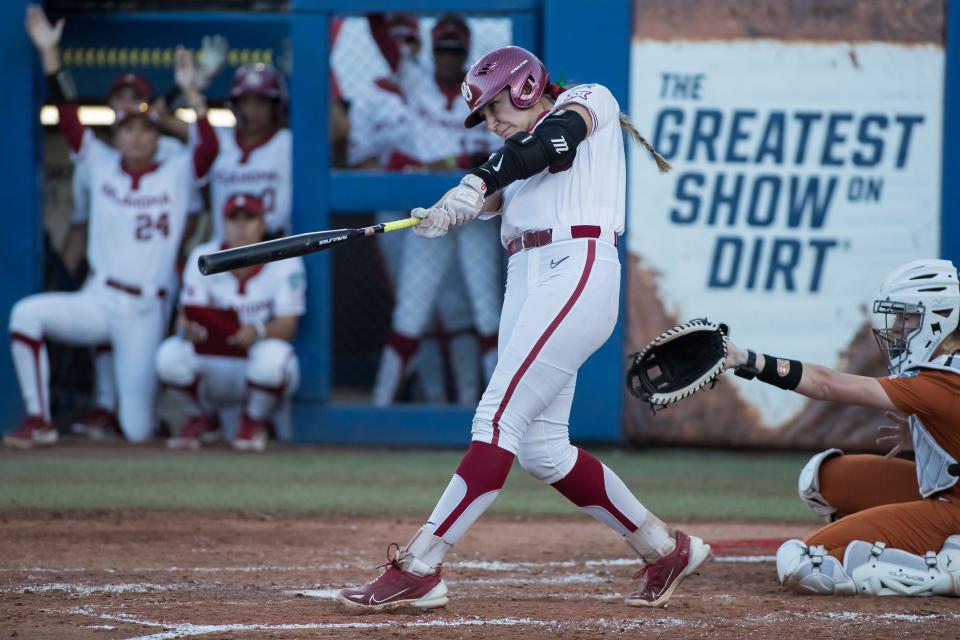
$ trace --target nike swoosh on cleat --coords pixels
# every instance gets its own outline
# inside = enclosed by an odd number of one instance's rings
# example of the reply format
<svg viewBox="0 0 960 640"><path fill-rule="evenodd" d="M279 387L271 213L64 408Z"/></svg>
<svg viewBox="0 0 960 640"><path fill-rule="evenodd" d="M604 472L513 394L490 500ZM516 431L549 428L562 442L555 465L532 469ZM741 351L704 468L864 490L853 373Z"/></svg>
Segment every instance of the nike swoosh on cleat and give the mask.
<svg viewBox="0 0 960 640"><path fill-rule="evenodd" d="M382 600L377 600L374 594L370 596L370 603L375 605L384 603L405 593L411 589L408 587L392 595L387 597Z"/></svg>

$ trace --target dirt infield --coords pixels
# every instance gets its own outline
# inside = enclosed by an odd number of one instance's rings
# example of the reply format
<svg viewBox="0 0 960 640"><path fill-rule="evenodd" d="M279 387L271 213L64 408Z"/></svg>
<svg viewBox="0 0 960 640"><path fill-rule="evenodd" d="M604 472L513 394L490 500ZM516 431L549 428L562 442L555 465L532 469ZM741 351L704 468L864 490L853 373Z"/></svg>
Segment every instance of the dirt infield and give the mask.
<svg viewBox="0 0 960 640"><path fill-rule="evenodd" d="M403 542L418 525L414 520L387 519L277 518L264 514L149 513L55 514L8 514L0 519L0 637L39 638L354 638L428 637L433 638L607 638L625 632L646 637L683 638L802 637L806 638L957 637L960 627L960 600L941 598L892 599L795 597L782 592L776 583L771 555L781 539L806 533L804 526L689 523L683 527L713 542L716 556L701 575L688 580L666 610L637 610L621 604L636 566L617 537L587 519L522 520L484 518L452 553L445 571L452 603L438 613L360 616L344 613L332 600L336 587L372 578L389 541Z"/></svg>

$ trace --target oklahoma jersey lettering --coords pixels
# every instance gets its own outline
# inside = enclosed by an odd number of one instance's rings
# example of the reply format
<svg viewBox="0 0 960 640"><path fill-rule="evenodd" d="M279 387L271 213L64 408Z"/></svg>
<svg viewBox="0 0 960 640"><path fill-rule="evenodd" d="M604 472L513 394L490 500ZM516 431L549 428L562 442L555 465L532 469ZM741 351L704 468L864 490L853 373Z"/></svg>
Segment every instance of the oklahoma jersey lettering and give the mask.
<svg viewBox="0 0 960 640"><path fill-rule="evenodd" d="M502 219L501 238L504 243L526 231L577 225L598 225L619 235L623 233L625 210L625 159L623 139L619 119L620 108L618 102L605 86L597 84L585 84L571 88L558 97L554 112L571 103L586 107L592 119L593 131L577 148L576 157L568 167L549 168L530 178L512 183L504 191L504 203L501 210Z"/></svg>
<svg viewBox="0 0 960 640"><path fill-rule="evenodd" d="M98 278L113 278L128 285L165 287L175 272L178 252L188 214L191 190L182 188L183 183L195 184L193 152L185 150L157 164L154 169L137 176L130 175L121 168L120 158L115 149L98 140L88 128L84 132L77 158L89 164L91 190L88 262Z"/></svg>
<svg viewBox="0 0 960 640"><path fill-rule="evenodd" d="M237 138L236 130L231 128L214 128L221 148L210 172L210 188L213 229L212 239L223 239L223 206L230 196L237 193L253 193L261 198L265 208L265 220L268 233L289 234L291 227L292 185L292 137L289 129L281 128L262 140L249 145L241 145ZM190 125L191 140L195 139L195 127Z"/></svg>
<svg viewBox="0 0 960 640"><path fill-rule="evenodd" d="M225 248L219 241L212 241L195 247L188 259L183 278L184 282L180 298L181 305L192 305L236 310L241 324L250 324L258 321L265 322L280 316L303 316L306 311L305 293L306 289L306 276L303 260L299 257L258 265L245 277L241 279L232 271L208 276L201 275L197 266L198 256Z"/></svg>
<svg viewBox="0 0 960 640"><path fill-rule="evenodd" d="M91 170L88 162L77 157L71 183L74 206L70 219L70 223L86 223L90 218L91 183ZM160 136L158 140L158 146L155 158L156 162L162 162L184 151L187 147L178 140L169 136ZM203 200L198 187L194 187L191 191L190 205L188 210L191 215L202 211L204 207ZM119 158L119 151L112 149L116 153Z"/></svg>

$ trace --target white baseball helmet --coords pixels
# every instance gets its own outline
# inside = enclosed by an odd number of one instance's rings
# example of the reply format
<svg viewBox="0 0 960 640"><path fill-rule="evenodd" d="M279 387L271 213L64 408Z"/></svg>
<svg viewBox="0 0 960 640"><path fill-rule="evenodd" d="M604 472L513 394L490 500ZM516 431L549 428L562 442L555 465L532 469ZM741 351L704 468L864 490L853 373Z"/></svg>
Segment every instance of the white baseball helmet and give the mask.
<svg viewBox="0 0 960 640"><path fill-rule="evenodd" d="M945 337L955 331L960 323L960 286L957 269L950 260L925 259L910 262L900 266L888 276L874 302L874 333L881 350L887 358L891 373L898 374L913 365L927 362Z"/></svg>

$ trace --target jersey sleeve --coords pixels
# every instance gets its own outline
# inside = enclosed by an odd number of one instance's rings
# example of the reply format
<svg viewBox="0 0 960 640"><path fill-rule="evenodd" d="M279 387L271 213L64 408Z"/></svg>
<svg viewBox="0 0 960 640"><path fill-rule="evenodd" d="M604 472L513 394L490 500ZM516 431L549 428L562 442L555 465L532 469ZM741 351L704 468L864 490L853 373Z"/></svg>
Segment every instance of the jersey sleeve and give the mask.
<svg viewBox="0 0 960 640"><path fill-rule="evenodd" d="M210 306L210 296L204 281L204 276L199 272L198 262L199 256L216 248L209 244L201 244L192 250L184 267L182 286L179 301L180 305Z"/></svg>
<svg viewBox="0 0 960 640"><path fill-rule="evenodd" d="M960 376L951 373L928 370L913 375L880 378L879 382L896 408L905 415L917 415L922 419L939 421L947 419L951 414L955 415L960 404Z"/></svg>
<svg viewBox="0 0 960 640"><path fill-rule="evenodd" d="M286 268L282 274L282 281L277 283L277 290L274 300L274 317L289 316L303 316L306 312L306 274L303 260L299 257L286 262Z"/></svg>
<svg viewBox="0 0 960 640"><path fill-rule="evenodd" d="M566 104L578 104L584 106L590 112L593 122L593 132L612 123L619 125L620 108L616 99L605 86L598 84L586 84L572 87L559 96L556 103L559 108Z"/></svg>

